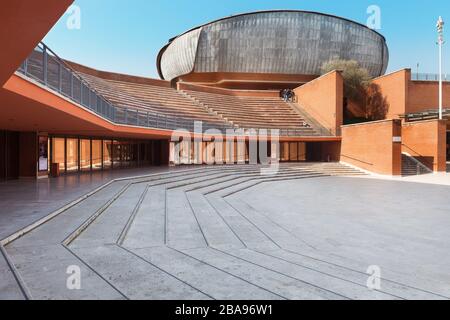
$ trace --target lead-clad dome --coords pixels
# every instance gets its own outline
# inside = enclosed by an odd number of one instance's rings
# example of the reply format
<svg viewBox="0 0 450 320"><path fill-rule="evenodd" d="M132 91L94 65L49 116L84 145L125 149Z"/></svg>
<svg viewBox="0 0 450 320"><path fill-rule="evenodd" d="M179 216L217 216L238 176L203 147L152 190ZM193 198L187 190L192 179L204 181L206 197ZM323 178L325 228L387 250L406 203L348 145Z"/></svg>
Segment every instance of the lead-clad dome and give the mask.
<svg viewBox="0 0 450 320"><path fill-rule="evenodd" d="M361 24L343 18L319 13L302 11L265 11L238 15L224 18L193 29L171 40L160 52L158 56L157 66L161 79L170 80L191 73L255 73L301 75L319 75L322 64L334 58L357 60L374 77L382 75L386 72L389 58L385 38L377 32Z"/></svg>

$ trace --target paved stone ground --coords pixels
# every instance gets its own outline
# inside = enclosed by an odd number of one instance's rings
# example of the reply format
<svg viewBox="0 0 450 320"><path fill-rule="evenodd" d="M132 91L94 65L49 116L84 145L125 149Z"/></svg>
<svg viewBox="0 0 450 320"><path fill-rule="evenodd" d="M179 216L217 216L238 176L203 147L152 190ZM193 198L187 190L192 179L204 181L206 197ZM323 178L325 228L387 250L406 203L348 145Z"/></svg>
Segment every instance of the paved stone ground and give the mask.
<svg viewBox="0 0 450 320"><path fill-rule="evenodd" d="M114 170L108 171L62 176L55 179L42 179L38 180L28 179L14 180L0 183L0 240L40 219L70 202L77 199L113 179L136 176L161 172L174 171L183 169L179 167L170 168L162 167L147 167L145 168Z"/></svg>
<svg viewBox="0 0 450 320"><path fill-rule="evenodd" d="M34 230L6 246L6 252L16 270L24 291L33 299L445 299L450 298L449 244L450 208L449 187L366 179L343 178L357 172L335 164L283 165L276 176L261 176L259 167L247 166L198 168L184 171L157 174L144 178L120 181L111 184ZM372 291L367 288L367 268L372 265L380 266L382 273L381 289ZM81 290L67 290L67 266L78 265L81 270ZM11 297L19 291L10 284Z"/></svg>

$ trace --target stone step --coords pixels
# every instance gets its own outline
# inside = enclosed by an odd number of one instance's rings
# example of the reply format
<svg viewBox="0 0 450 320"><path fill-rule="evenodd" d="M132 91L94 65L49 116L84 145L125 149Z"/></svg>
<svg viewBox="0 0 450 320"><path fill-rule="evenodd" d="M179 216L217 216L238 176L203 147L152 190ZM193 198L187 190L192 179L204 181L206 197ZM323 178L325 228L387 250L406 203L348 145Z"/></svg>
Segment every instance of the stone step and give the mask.
<svg viewBox="0 0 450 320"><path fill-rule="evenodd" d="M206 247L207 243L205 237L191 208L185 193L177 190L168 190L166 197L166 243L167 245L178 248L191 248Z"/></svg>
<svg viewBox="0 0 450 320"><path fill-rule="evenodd" d="M269 269L223 253L211 248L200 249L182 250L182 252L204 263L206 263L235 276L245 280L250 283L265 289L285 299L296 300L345 300L349 298L328 290L280 273Z"/></svg>
<svg viewBox="0 0 450 320"><path fill-rule="evenodd" d="M83 260L79 258L70 251L60 244L54 245L48 245L20 247L16 247L13 242L13 246L8 246L7 251L25 284L32 299L39 300L50 300L54 299L65 300L121 300L126 298L105 278L101 276L86 265ZM68 290L67 283L69 276L67 272L70 266L75 266L80 268L81 276L81 290Z"/></svg>
<svg viewBox="0 0 450 320"><path fill-rule="evenodd" d="M127 233L123 239L122 245L129 248L136 248L160 246L165 245L166 237L166 189L161 186L149 188L145 197Z"/></svg>
<svg viewBox="0 0 450 320"><path fill-rule="evenodd" d="M92 248L79 248L73 249L76 254L83 258L84 261L101 276L106 279L119 291L128 299L139 300L186 300L190 299L199 300L209 300L210 297L181 281L172 275L149 263L129 252L115 245L111 246L103 246Z"/></svg>
<svg viewBox="0 0 450 320"><path fill-rule="evenodd" d="M221 191L225 191L227 189L238 185L245 182L250 181L271 177L278 176L285 176L303 174L310 174L315 172L308 169L294 170L288 167L280 167L279 171L274 175L268 176L270 175L262 175L262 172L259 170L252 174L244 175L238 175L237 179L233 179L227 182L227 181L220 183L209 182L204 184L202 187L194 189L195 190L200 191L204 194L208 194Z"/></svg>
<svg viewBox="0 0 450 320"><path fill-rule="evenodd" d="M349 262L342 259L340 262L343 265L336 264L336 258L330 257L319 251L312 253L306 253L302 255L280 249L268 252L257 251L260 255L272 257L285 262L290 265L294 265L303 269L312 270L319 274L334 277L340 279L366 287L369 275L365 272L368 268L353 269ZM380 291L393 296L392 298L399 298L411 300L443 299L443 298L425 291L414 288L389 280L382 274L382 285ZM311 255L319 256L321 258L312 258ZM300 251L305 249L296 249ZM392 299L388 297L386 299Z"/></svg>
<svg viewBox="0 0 450 320"><path fill-rule="evenodd" d="M324 176L325 175L313 172L309 173L310 172L300 173L295 172L293 173L289 173L281 174L273 176L258 176L236 184L214 191L219 195L223 197L228 197L235 194L251 188L262 183L270 182L283 181L304 179L311 178L315 178Z"/></svg>
<svg viewBox="0 0 450 320"><path fill-rule="evenodd" d="M236 250L238 249L222 249L220 251L231 256L253 264L293 278L306 283L310 284L315 287L322 288L353 300L396 300L400 298L381 291L376 291L370 290L367 286L366 281L361 281L357 282L326 273L316 270L314 266L310 268L306 268L299 264L294 264L270 255L261 254L252 250L246 249Z"/></svg>
<svg viewBox="0 0 450 320"><path fill-rule="evenodd" d="M146 183L141 183L139 184L133 184L117 199L85 230L71 243L71 248L84 247L91 247L117 243L131 215L137 210L139 210L141 203L140 199L144 197L147 192Z"/></svg>
<svg viewBox="0 0 450 320"><path fill-rule="evenodd" d="M247 203L244 198L240 198L231 196L223 200L232 208L232 209L246 220L250 222L257 230L263 234L279 249L287 246L292 243L296 243L297 246L307 249L313 248L314 247L303 238L297 236L286 228L272 219L266 214L257 210Z"/></svg>
<svg viewBox="0 0 450 320"><path fill-rule="evenodd" d="M81 226L85 224L97 213L101 213L113 203L115 198L119 196L128 186L129 182L125 181L119 181L111 184L77 204L67 209L62 213L33 230L6 247L7 252L11 246L15 247L59 245L67 239L72 236L74 231Z"/></svg>
<svg viewBox="0 0 450 320"><path fill-rule="evenodd" d="M253 248L262 246L271 250L279 248L267 235L263 233L250 221L244 216L237 211L223 198L216 195L209 195L205 197L213 208L219 213L236 235L245 245L247 247Z"/></svg>
<svg viewBox="0 0 450 320"><path fill-rule="evenodd" d="M161 269L173 275L184 282L196 288L214 299L223 300L278 300L280 297L261 287L251 284L244 280L220 269L203 262L201 262L183 253L167 247L159 247L157 248L146 248L133 250L133 252L147 261Z"/></svg>
<svg viewBox="0 0 450 320"><path fill-rule="evenodd" d="M225 219L213 208L204 196L198 192L191 192L186 194L192 210L195 215L204 236L209 246L225 246L241 248L245 246L243 242L239 239L227 223Z"/></svg>
<svg viewBox="0 0 450 320"><path fill-rule="evenodd" d="M16 278L7 260L6 251L2 248L0 248L0 300L23 300L27 298L22 291Z"/></svg>

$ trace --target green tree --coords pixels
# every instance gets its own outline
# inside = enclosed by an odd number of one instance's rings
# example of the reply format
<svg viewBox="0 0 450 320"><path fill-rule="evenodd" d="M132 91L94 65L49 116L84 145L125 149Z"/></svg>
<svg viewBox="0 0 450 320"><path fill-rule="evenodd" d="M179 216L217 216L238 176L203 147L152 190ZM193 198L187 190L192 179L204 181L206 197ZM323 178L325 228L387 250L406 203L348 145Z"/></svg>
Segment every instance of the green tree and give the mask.
<svg viewBox="0 0 450 320"><path fill-rule="evenodd" d="M379 87L371 82L371 78L367 69L360 66L358 62L354 60L333 59L328 62L324 63L321 69L322 74L325 74L335 70L341 71L344 79L344 94L345 98L344 105L344 109L347 110L349 100L360 106L362 112L364 112L366 120L380 120L385 118L389 106L386 100L383 96Z"/></svg>
<svg viewBox="0 0 450 320"><path fill-rule="evenodd" d="M365 92L368 87L370 81L370 77L368 72L366 68L361 67L357 61L351 60L333 59L328 62L324 63L321 69L323 75L335 70L341 71L344 79L344 94L346 98L355 102L361 105L364 103L365 97Z"/></svg>

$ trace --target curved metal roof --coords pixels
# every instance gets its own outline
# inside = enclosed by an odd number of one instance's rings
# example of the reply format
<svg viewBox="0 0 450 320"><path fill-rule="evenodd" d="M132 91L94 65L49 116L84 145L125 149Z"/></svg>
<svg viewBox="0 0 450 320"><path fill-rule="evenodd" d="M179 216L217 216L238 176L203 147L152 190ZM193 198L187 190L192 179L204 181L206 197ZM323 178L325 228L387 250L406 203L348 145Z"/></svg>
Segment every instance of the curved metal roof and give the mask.
<svg viewBox="0 0 450 320"><path fill-rule="evenodd" d="M334 15L319 12L302 10L268 10L264 11L258 11L239 14L217 19L199 26L193 28L175 37L170 39L168 43L162 48L158 54L157 59L157 68L159 75L161 79L165 79L162 68L161 63L164 54L171 45L177 40L197 30L200 38L200 33L203 28L222 22L229 20L247 16L276 13L300 13L305 14L325 17L340 20L356 26L359 28L369 31L381 39L384 44L382 52L382 62L381 71L375 76L381 75L385 73L387 67L388 53L388 49L386 44L386 40L384 36L375 30L371 29L363 24L349 19ZM196 52L194 53L198 55L197 48L194 48Z"/></svg>

